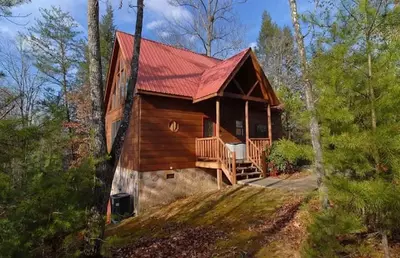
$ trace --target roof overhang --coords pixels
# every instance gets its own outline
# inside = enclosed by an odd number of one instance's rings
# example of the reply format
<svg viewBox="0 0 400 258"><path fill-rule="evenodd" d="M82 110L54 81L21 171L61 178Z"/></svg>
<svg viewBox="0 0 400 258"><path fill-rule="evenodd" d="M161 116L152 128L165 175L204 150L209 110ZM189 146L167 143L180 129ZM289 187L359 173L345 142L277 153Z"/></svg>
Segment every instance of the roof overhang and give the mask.
<svg viewBox="0 0 400 258"><path fill-rule="evenodd" d="M224 82L220 87L218 91L207 95L202 97L193 99L193 103L201 102L202 101L219 96L224 97L246 100L250 101L263 102L268 103L272 106L277 106L281 104L274 91L271 85L251 48L249 48L246 53L234 68ZM251 87L250 91L253 91L255 87L260 86L263 98L254 97L247 94L237 94L233 93L225 92L225 90L230 83L234 80L235 76L249 58L251 59L257 79L257 82Z"/></svg>

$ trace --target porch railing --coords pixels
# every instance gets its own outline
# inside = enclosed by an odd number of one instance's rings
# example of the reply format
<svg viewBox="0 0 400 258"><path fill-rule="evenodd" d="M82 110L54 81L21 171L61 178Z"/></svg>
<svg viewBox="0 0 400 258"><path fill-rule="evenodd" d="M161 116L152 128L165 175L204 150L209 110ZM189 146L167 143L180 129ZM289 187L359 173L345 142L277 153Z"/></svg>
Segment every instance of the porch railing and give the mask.
<svg viewBox="0 0 400 258"><path fill-rule="evenodd" d="M266 147L270 145L270 140L267 138L253 138L247 140L247 145L246 143L247 151L247 159L253 163L259 170L263 172L264 178L266 175L266 166L265 162L266 154Z"/></svg>
<svg viewBox="0 0 400 258"><path fill-rule="evenodd" d="M217 148L218 140L217 142L217 137L209 137L207 138L196 138L195 144L196 156L199 159L209 160L213 160L217 161L218 159Z"/></svg>
<svg viewBox="0 0 400 258"><path fill-rule="evenodd" d="M268 138L250 138L250 139L254 144L256 147L262 150L265 150L268 145L269 147L270 143L270 139Z"/></svg>
<svg viewBox="0 0 400 258"><path fill-rule="evenodd" d="M220 138L216 137L209 137L207 138L196 138L195 145L196 156L198 160L210 161L214 161L218 162L220 167L223 171L232 184L236 184L236 156L235 152L231 151Z"/></svg>

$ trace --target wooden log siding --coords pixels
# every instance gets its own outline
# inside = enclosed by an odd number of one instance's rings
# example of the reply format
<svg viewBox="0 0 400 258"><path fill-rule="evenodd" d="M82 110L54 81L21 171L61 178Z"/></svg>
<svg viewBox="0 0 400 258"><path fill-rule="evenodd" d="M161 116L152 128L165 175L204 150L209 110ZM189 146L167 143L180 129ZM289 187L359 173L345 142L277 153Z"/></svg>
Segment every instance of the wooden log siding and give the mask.
<svg viewBox="0 0 400 258"><path fill-rule="evenodd" d="M216 99L209 100L194 104L189 100L184 100L157 96L143 95L139 95L135 101L134 111L121 157L121 166L134 170L141 171L169 170L172 166L173 169L194 168L196 160L196 138L203 138L203 118L208 117L216 124ZM240 120L244 122L244 101L221 98L220 101L220 137L225 142L245 142L245 136L236 136L235 131L235 121ZM265 109L255 109L249 102L249 134L250 138L254 137L256 125L266 123ZM111 124L122 116L122 110L117 109L108 112L106 117L107 139L109 145L111 142ZM175 132L170 131L168 124L172 121L176 121L179 125L179 130ZM274 112L272 109L272 119L274 123ZM272 124L273 132L276 126Z"/></svg>

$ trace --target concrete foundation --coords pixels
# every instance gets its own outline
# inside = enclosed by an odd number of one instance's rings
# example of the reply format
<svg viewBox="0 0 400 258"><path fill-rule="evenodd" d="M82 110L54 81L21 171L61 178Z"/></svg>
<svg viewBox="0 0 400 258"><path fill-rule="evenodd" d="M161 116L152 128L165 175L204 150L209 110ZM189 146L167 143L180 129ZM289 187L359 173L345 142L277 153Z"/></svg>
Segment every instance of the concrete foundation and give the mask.
<svg viewBox="0 0 400 258"><path fill-rule="evenodd" d="M217 190L217 175L216 170L209 170L197 168L193 168L172 170L166 170L146 172L139 172L119 167L118 168L114 177L111 194L123 192L130 193L133 197L135 209L135 213L138 214L149 208L160 205L167 204L175 200L195 194L210 191Z"/></svg>

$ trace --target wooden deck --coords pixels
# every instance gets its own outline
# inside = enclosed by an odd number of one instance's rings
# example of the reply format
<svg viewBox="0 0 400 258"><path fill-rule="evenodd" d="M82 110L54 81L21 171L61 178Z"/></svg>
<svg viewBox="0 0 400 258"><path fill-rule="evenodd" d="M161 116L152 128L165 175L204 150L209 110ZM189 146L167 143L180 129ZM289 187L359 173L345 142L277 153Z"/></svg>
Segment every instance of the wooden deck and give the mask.
<svg viewBox="0 0 400 258"><path fill-rule="evenodd" d="M219 175L222 171L232 184L236 184L238 177L258 176L266 177L266 166L265 161L266 149L270 144L270 140L267 138L258 138L248 139L246 142L246 159L242 162L239 163L236 159L236 153L230 150L222 140L218 137L210 137L206 138L196 138L196 167L216 169Z"/></svg>

